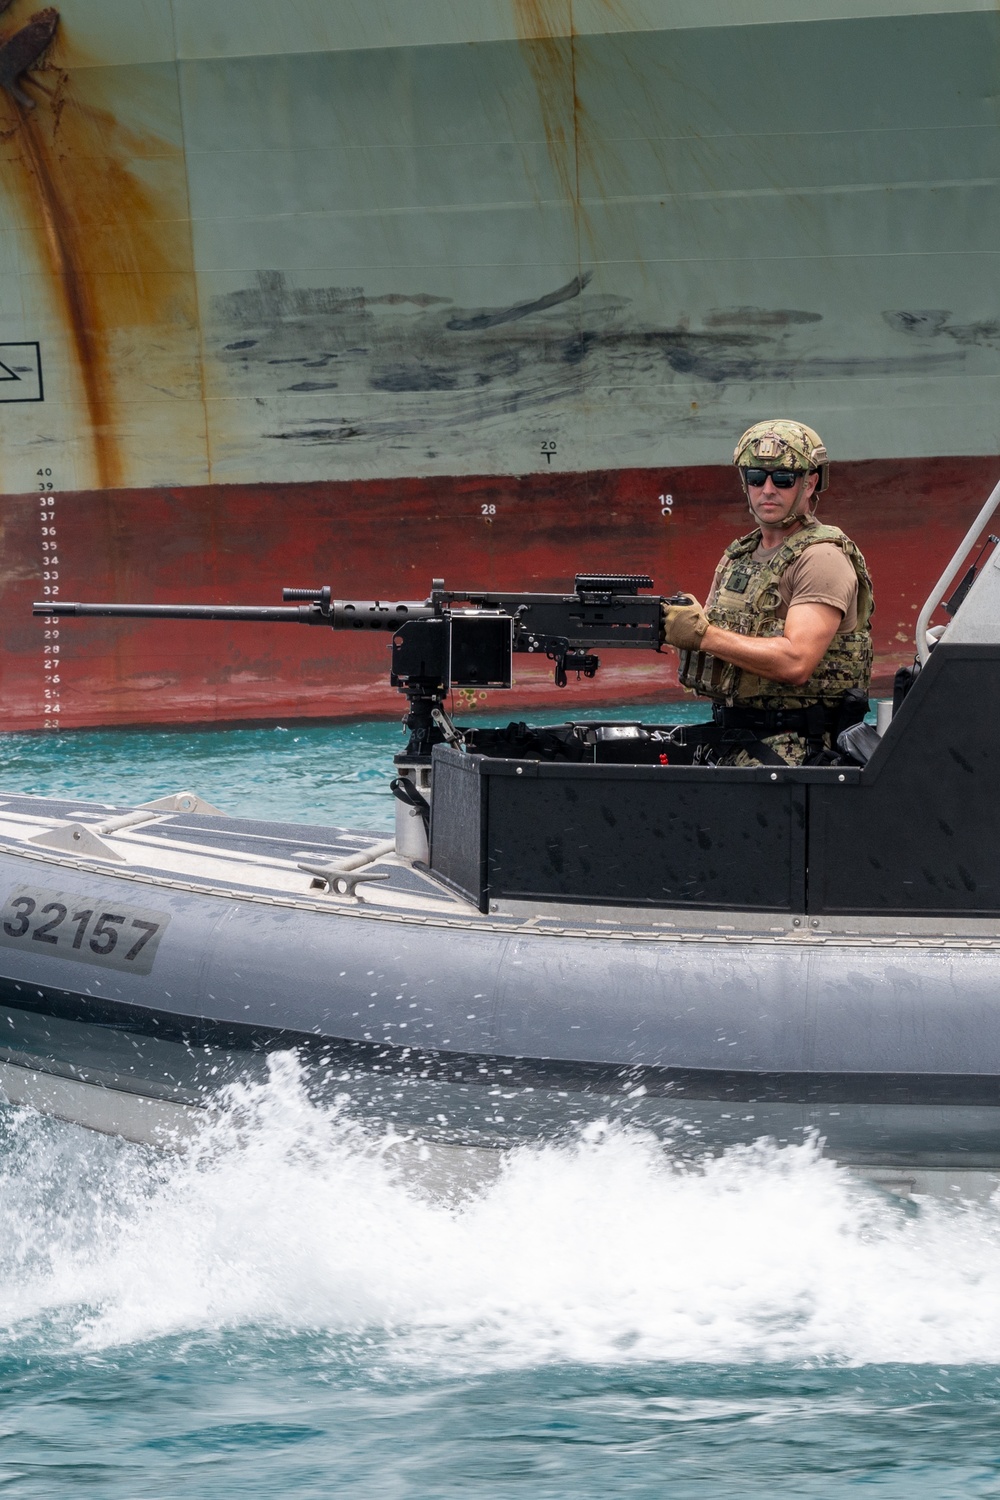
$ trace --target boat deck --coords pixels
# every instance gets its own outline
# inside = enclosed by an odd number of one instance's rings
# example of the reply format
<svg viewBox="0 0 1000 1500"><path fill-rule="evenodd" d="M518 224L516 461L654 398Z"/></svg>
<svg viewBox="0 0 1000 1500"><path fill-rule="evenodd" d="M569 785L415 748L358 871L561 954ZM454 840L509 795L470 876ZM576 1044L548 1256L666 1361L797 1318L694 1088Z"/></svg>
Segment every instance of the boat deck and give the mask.
<svg viewBox="0 0 1000 1500"><path fill-rule="evenodd" d="M0 796L0 840L47 862L64 859L76 866L96 864L104 873L127 878L186 883L197 889L259 899L301 898L311 904L356 906L363 902L380 907L449 912L472 910L468 902L444 889L437 881L386 852L377 855L364 869L384 879L361 883L355 896L317 890L316 877L300 866L326 870L383 847L388 841L384 834L333 827L260 822L234 817L148 810L148 819L115 828L113 823L141 811L133 806L83 803L75 800ZM62 849L34 841L40 836L84 828L109 849L106 861L91 850Z"/></svg>
<svg viewBox="0 0 1000 1500"><path fill-rule="evenodd" d="M368 918L495 931L670 942L836 945L868 944L874 937L882 946L999 947L1000 933L993 918L848 917L815 919L781 913L598 906L553 901L540 910L537 903L505 901L487 916L420 866L414 866L385 849L390 842L382 832L292 823L261 822L235 817L141 809L126 805L0 794L0 852L14 853L44 865L92 871L115 878L237 900ZM380 848L363 870L386 878L359 884L354 895L320 889L315 876L300 866L328 869ZM38 837L75 829L87 829L108 849L108 857L37 842ZM108 825L144 810L144 820L114 829Z"/></svg>

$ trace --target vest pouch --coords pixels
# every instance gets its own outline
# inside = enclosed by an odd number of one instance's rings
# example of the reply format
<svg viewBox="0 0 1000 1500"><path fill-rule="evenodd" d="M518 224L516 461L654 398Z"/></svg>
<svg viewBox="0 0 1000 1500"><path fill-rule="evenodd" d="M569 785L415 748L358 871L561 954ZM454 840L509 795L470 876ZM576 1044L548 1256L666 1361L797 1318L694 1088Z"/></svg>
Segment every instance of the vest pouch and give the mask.
<svg viewBox="0 0 1000 1500"><path fill-rule="evenodd" d="M739 669L709 653L682 648L679 652L679 682L685 687L707 697L724 700L733 692Z"/></svg>

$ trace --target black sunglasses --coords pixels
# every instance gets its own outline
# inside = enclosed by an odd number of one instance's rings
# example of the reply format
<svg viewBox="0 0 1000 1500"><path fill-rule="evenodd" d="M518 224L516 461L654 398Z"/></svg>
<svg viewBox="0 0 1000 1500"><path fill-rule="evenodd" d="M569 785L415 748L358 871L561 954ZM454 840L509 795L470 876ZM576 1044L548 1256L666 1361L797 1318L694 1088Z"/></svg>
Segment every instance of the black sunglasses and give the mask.
<svg viewBox="0 0 1000 1500"><path fill-rule="evenodd" d="M806 476L807 471L797 471L785 469L769 470L761 468L744 468L742 472L748 487L763 488L769 477L776 489L791 489L802 479Z"/></svg>

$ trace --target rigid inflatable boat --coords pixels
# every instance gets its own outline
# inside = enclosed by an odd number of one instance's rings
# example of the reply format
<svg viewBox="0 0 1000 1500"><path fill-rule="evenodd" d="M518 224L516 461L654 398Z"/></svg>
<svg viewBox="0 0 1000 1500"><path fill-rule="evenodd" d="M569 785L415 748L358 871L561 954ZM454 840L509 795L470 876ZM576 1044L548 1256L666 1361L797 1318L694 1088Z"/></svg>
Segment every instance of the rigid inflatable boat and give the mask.
<svg viewBox="0 0 1000 1500"><path fill-rule="evenodd" d="M559 1133L591 1119L618 1119L657 1131L678 1151L696 1154L764 1136L794 1142L813 1129L838 1161L896 1173L1000 1171L1000 553L963 579L945 629L926 627L1000 497L1000 485L920 615L918 660L880 727L859 726L840 765L735 769L684 763L684 731L669 725L569 724L557 730L460 731L439 714L442 737L421 760L401 761L396 837L229 817L187 792L131 809L15 796L0 798L0 1083L7 1097L97 1129L162 1141L203 1115L229 1081L265 1074L273 1052L298 1051L309 1089L344 1098L361 1117L423 1140L498 1147Z"/></svg>

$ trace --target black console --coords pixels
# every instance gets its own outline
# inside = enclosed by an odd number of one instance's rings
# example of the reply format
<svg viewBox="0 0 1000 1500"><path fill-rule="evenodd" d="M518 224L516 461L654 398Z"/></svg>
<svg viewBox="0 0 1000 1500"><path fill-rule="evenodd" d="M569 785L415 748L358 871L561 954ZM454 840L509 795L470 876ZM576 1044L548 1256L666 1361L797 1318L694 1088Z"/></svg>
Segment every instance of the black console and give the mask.
<svg viewBox="0 0 1000 1500"><path fill-rule="evenodd" d="M935 649L866 766L731 769L684 764L684 749L671 743L670 727L618 726L622 732L602 739L578 726L536 732L521 724L471 737L472 749L434 748L430 862L435 875L488 911L493 902L508 900L752 911L977 916L1000 913L1000 646L943 644Z"/></svg>

